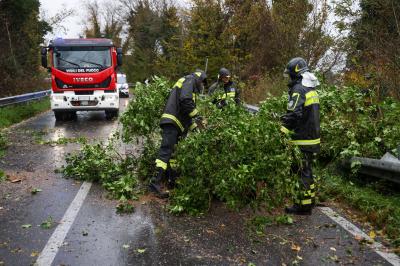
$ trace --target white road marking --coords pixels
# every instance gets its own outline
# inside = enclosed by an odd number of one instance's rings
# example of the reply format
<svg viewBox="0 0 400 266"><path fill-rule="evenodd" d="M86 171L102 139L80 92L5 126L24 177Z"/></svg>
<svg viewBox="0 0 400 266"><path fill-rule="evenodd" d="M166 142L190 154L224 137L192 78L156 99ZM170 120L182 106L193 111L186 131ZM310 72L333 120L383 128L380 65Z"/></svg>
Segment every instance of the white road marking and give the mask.
<svg viewBox="0 0 400 266"><path fill-rule="evenodd" d="M40 254L35 264L39 266L50 266L54 259L66 236L79 212L80 209L91 187L92 183L84 182L80 188L77 194L74 199L71 203L59 224L55 230L44 248Z"/></svg>
<svg viewBox="0 0 400 266"><path fill-rule="evenodd" d="M368 245L378 254L391 264L396 266L400 266L400 257L393 253L386 251L386 248L380 243L373 240L370 236L365 233L360 229L353 224L342 217L332 209L328 207L319 207L318 209L338 224L348 232L354 236L360 236L373 244Z"/></svg>

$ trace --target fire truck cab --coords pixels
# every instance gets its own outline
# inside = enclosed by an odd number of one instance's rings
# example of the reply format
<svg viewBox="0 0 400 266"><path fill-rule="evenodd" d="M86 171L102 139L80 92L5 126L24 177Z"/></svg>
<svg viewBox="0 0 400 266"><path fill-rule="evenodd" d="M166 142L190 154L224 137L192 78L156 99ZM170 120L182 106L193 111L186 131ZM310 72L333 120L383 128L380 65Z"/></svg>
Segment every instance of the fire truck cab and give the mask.
<svg viewBox="0 0 400 266"><path fill-rule="evenodd" d="M42 66L49 69L51 76L51 83L52 91L50 96L51 108L54 113L57 120L63 120L67 118L76 117L76 111L97 111L101 110L105 111L106 118L110 119L119 115L119 94L116 85L118 67L122 65L122 49L114 46L111 40L107 39L67 39L57 38L49 43L48 47L43 47L41 52L42 56ZM48 58L50 62L48 67Z"/></svg>

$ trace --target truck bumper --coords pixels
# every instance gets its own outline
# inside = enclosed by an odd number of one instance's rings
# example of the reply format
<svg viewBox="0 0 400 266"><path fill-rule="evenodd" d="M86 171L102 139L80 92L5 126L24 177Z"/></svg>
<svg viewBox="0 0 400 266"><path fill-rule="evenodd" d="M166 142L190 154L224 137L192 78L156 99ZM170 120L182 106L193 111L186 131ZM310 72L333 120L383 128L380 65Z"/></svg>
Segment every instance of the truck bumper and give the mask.
<svg viewBox="0 0 400 266"><path fill-rule="evenodd" d="M104 93L104 91L96 91L91 95L75 95L75 91L66 91L62 93L54 93L52 92L50 96L51 108L54 111L88 111L111 110L119 110L119 92L111 93Z"/></svg>

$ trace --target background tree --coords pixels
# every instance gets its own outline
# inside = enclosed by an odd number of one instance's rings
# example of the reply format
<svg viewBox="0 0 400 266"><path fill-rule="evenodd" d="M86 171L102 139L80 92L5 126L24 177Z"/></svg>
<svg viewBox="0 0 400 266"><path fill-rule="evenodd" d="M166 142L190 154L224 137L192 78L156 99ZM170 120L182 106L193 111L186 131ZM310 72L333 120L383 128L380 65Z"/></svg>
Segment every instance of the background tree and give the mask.
<svg viewBox="0 0 400 266"><path fill-rule="evenodd" d="M126 61L126 65L124 68L127 72L128 78L133 81L143 81L155 74L155 63L158 56L161 52L161 45L160 41L161 31L161 19L157 11L152 7L150 2L146 0L140 0L129 7L127 18L128 26L128 35L124 46L127 54Z"/></svg>
<svg viewBox="0 0 400 266"><path fill-rule="evenodd" d="M160 16L161 23L160 34L160 41L161 49L160 53L157 58L156 63L156 70L157 74L167 76L176 79L185 71L182 58L181 56L184 42L184 30L182 21L179 16L178 9L174 6L164 4Z"/></svg>
<svg viewBox="0 0 400 266"><path fill-rule="evenodd" d="M98 1L96 0L94 1L90 1L85 3L87 18L86 25L83 33L85 37L90 38L106 38L111 39L116 46L119 47L122 45L122 40L121 36L123 31L123 27L124 23L122 19L121 12L121 6L117 4L113 1L101 2L102 4L100 6Z"/></svg>
<svg viewBox="0 0 400 266"><path fill-rule="evenodd" d="M39 0L2 0L0 3L0 49L3 51L0 54L0 96L13 95L20 93L25 90L31 91L39 88L32 88L38 84L35 80L37 80L40 73L39 59L40 53L40 45L43 41L44 35L51 30L50 25L39 18L39 10L40 4Z"/></svg>
<svg viewBox="0 0 400 266"><path fill-rule="evenodd" d="M223 6L223 2L218 0L194 0L193 5L189 13L190 20L187 23L187 35L184 41L182 54L183 64L185 67L186 71L194 71L196 68L205 69L206 61L208 57L208 72L210 77L215 77L222 66L226 66L229 67L233 63L231 51L229 45L229 41L224 33L227 26L225 15L222 10Z"/></svg>
<svg viewBox="0 0 400 266"><path fill-rule="evenodd" d="M400 98L400 78L398 72L400 68L400 51L399 47L400 39L400 2L393 0L361 0L358 16L354 21L350 21L350 29L349 40L352 45L352 50L348 56L348 80L354 83L374 88L378 96L383 97L388 95L392 95ZM350 6L345 0L343 4L348 9L341 14L347 15L353 12L351 4Z"/></svg>

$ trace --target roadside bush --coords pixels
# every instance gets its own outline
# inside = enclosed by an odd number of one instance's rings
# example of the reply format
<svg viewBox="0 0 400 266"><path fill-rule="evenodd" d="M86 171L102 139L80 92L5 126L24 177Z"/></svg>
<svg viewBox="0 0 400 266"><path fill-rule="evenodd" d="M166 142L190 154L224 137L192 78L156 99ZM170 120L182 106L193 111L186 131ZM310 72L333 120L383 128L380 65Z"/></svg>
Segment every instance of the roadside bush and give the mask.
<svg viewBox="0 0 400 266"><path fill-rule="evenodd" d="M3 150L4 151L7 147L7 141L6 137L4 133L0 131L0 157Z"/></svg>
<svg viewBox="0 0 400 266"><path fill-rule="evenodd" d="M321 156L331 161L348 158L356 156L379 158L387 151L396 152L395 148L400 144L400 125L397 121L400 114L400 103L390 98L382 102L375 102L375 97L354 87L336 87L323 85L320 91L321 103L321 125L322 147Z"/></svg>
<svg viewBox="0 0 400 266"><path fill-rule="evenodd" d="M50 103L49 98L45 98L25 103L23 103L2 107L0 109L0 129L6 128L12 125L34 116L40 113L50 109Z"/></svg>

